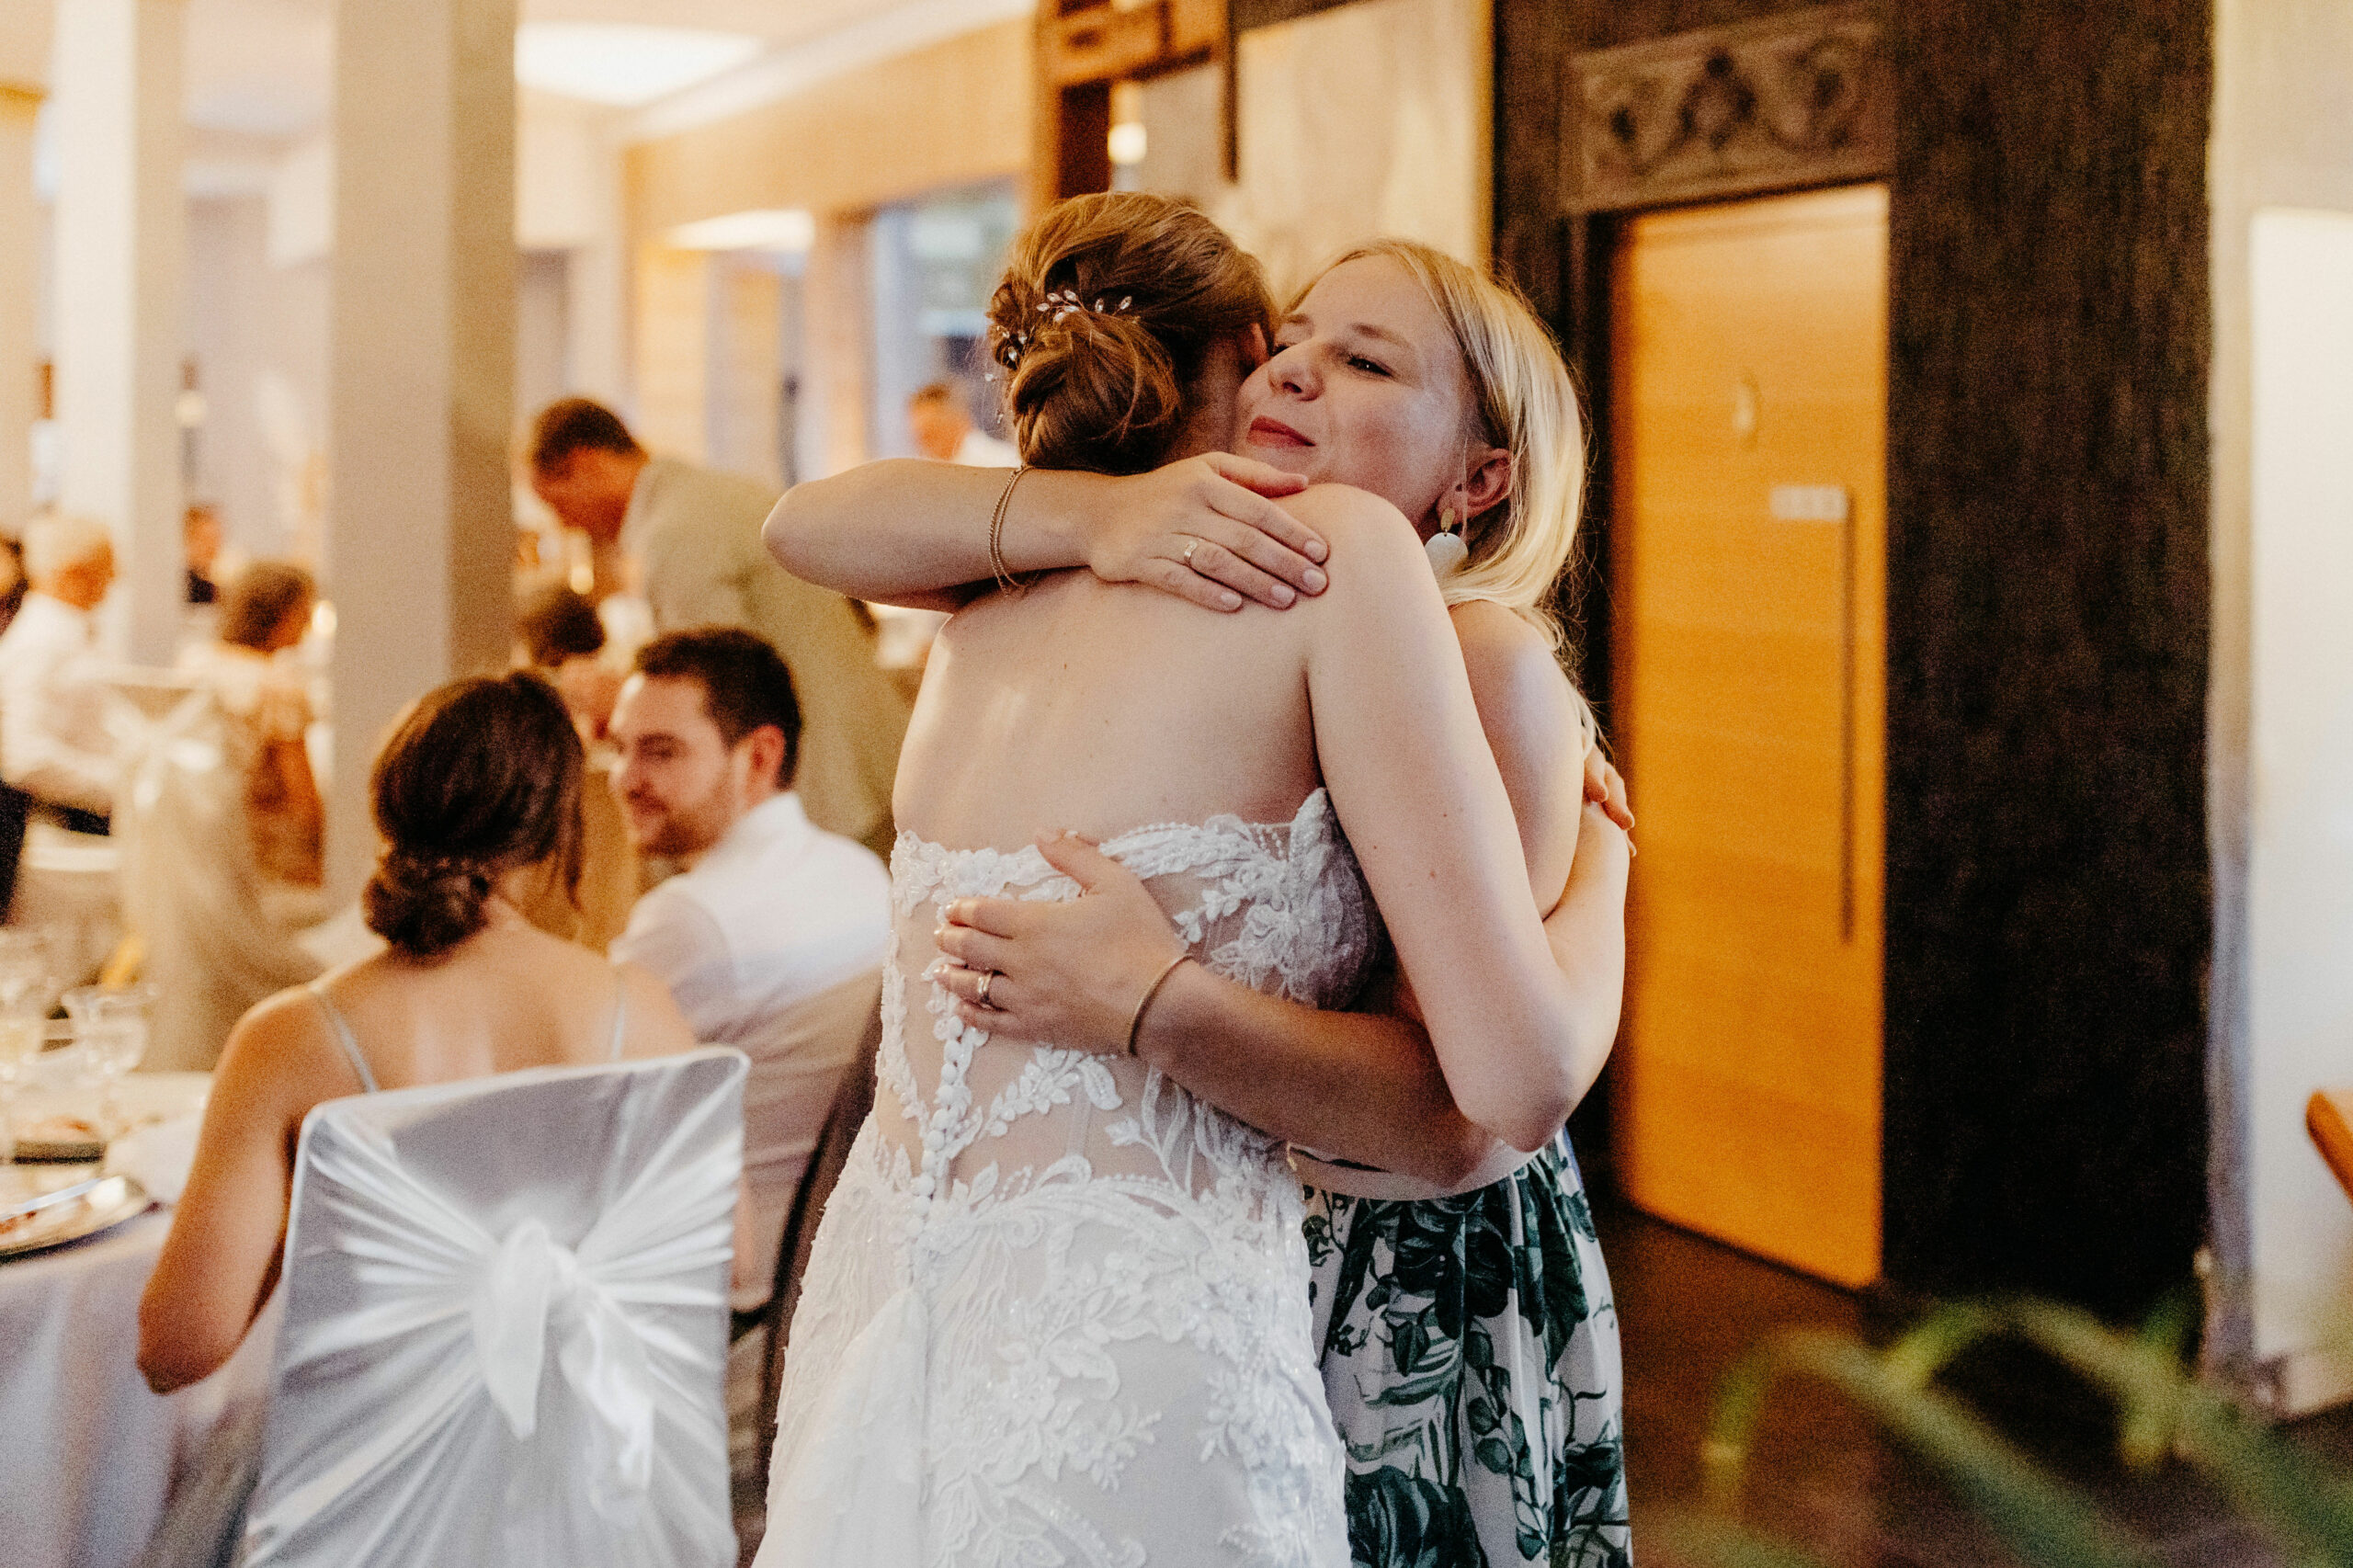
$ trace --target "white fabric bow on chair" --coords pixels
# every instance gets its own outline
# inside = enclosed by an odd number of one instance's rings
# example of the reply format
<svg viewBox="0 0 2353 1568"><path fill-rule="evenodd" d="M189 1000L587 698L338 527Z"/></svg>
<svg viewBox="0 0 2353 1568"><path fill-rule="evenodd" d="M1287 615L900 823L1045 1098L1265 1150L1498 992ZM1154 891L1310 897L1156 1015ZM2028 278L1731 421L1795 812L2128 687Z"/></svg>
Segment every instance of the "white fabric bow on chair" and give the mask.
<svg viewBox="0 0 2353 1568"><path fill-rule="evenodd" d="M303 1131L287 1249L287 1306L260 1480L246 1520L245 1564L496 1564L501 1568L714 1568L734 1562L722 1392L733 1200L741 1161L741 1053L709 1051L604 1068L548 1070L332 1102L312 1113Z"/></svg>
<svg viewBox="0 0 2353 1568"><path fill-rule="evenodd" d="M517 1439L529 1439L536 1434L539 1386L551 1327L562 1337L557 1363L571 1386L603 1426L612 1481L626 1493L641 1496L649 1485L654 1411L650 1366L640 1335L610 1292L583 1269L574 1251L553 1241L544 1222L534 1217L521 1222L494 1252L471 1312L474 1348L489 1392Z"/></svg>

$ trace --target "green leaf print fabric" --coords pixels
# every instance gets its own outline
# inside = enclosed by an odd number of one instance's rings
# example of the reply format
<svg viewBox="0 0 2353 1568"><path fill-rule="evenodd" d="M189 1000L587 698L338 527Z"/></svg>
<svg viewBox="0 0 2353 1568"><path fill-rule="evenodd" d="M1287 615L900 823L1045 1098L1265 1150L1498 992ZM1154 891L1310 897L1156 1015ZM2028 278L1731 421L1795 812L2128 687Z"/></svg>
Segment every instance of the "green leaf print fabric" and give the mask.
<svg viewBox="0 0 2353 1568"><path fill-rule="evenodd" d="M1347 1498L1354 1561L1365 1568L1622 1568L1631 1562L1621 1434L1621 1392L1616 1314L1590 1212L1574 1160L1557 1142L1509 1178L1464 1195L1415 1201L1360 1199L1310 1189L1306 1226L1324 1381L1349 1455Z"/></svg>

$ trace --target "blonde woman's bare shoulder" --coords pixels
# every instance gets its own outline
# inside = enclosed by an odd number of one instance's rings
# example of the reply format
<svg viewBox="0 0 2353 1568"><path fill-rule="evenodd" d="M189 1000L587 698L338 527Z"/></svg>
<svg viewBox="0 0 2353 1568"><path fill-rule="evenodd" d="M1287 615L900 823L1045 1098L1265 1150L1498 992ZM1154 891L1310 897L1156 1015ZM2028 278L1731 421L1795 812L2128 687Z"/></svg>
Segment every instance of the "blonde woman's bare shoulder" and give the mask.
<svg viewBox="0 0 2353 1568"><path fill-rule="evenodd" d="M1436 600L1435 585L1415 528L1393 504L1370 492L1341 484L1317 484L1279 503L1324 537L1331 550L1324 564L1330 584L1325 593L1302 603L1300 608L1327 601L1341 603L1368 593L1387 594L1401 589Z"/></svg>
<svg viewBox="0 0 2353 1568"><path fill-rule="evenodd" d="M1368 491L1339 483L1316 483L1296 494L1280 499L1279 505L1324 534L1336 554L1342 537L1352 539L1367 534L1395 543L1397 534L1415 540L1414 528L1393 504Z"/></svg>
<svg viewBox="0 0 2353 1568"><path fill-rule="evenodd" d="M1449 616L1462 648L1465 665L1483 713L1492 700L1530 721L1566 724L1573 734L1578 732L1577 701L1573 687L1552 646L1539 631L1521 616L1492 601L1472 600L1449 606Z"/></svg>

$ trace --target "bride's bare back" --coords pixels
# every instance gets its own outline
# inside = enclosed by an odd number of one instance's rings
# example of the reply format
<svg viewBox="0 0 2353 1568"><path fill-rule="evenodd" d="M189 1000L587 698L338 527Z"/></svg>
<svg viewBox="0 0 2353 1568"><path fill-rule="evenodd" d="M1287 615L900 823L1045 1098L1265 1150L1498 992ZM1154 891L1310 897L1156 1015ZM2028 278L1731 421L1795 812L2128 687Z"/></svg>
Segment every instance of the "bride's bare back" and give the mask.
<svg viewBox="0 0 2353 1568"><path fill-rule="evenodd" d="M1288 822L1320 782L1365 872L1464 1113L1526 1148L1557 1130L1543 1069L1565 1009L1555 1006L1560 981L1535 920L1508 802L1476 716L1456 639L1411 528L1386 503L1346 487L1323 485L1283 503L1333 544L1330 589L1290 609L1210 617L1170 597L1066 571L1016 597L997 596L958 613L942 633L911 725L898 778L894 812L904 831L947 849L1019 849L1057 829L1102 839L1146 824L1201 823L1220 813L1269 824Z"/></svg>
<svg viewBox="0 0 2353 1568"><path fill-rule="evenodd" d="M1132 585L1106 584L1083 572L1060 572L1020 597L996 596L957 614L936 643L901 761L894 813L902 827L947 846L1017 848L1044 832L1066 827L1098 839L1143 824L1201 821L1222 812L1258 822L1286 821L1319 782L1306 676L1307 617L1256 608L1233 616L1205 616L1169 596Z"/></svg>

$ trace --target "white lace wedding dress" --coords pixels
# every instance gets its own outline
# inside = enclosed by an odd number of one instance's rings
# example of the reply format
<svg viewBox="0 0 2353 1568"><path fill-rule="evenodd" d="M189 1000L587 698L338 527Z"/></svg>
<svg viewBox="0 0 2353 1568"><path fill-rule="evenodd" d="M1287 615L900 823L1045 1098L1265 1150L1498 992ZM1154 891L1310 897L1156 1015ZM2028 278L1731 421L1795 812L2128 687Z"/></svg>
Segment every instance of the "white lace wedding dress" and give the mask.
<svg viewBox="0 0 2353 1568"><path fill-rule="evenodd" d="M943 907L964 895L1067 900L1077 891L1035 851L950 850L902 833L892 859L895 929L885 981L877 1102L824 1215L790 1335L760 1568L1131 1568L1218 1564L1346 1568L1343 1463L1313 1348L1300 1187L1281 1145L1135 1062L1002 1040L961 1025L926 971ZM1379 941L1370 896L1320 789L1287 824L1246 824L1233 817L1131 831L1103 846L1147 881L1206 966L1263 990L1324 1007L1343 1005L1362 983Z"/></svg>

